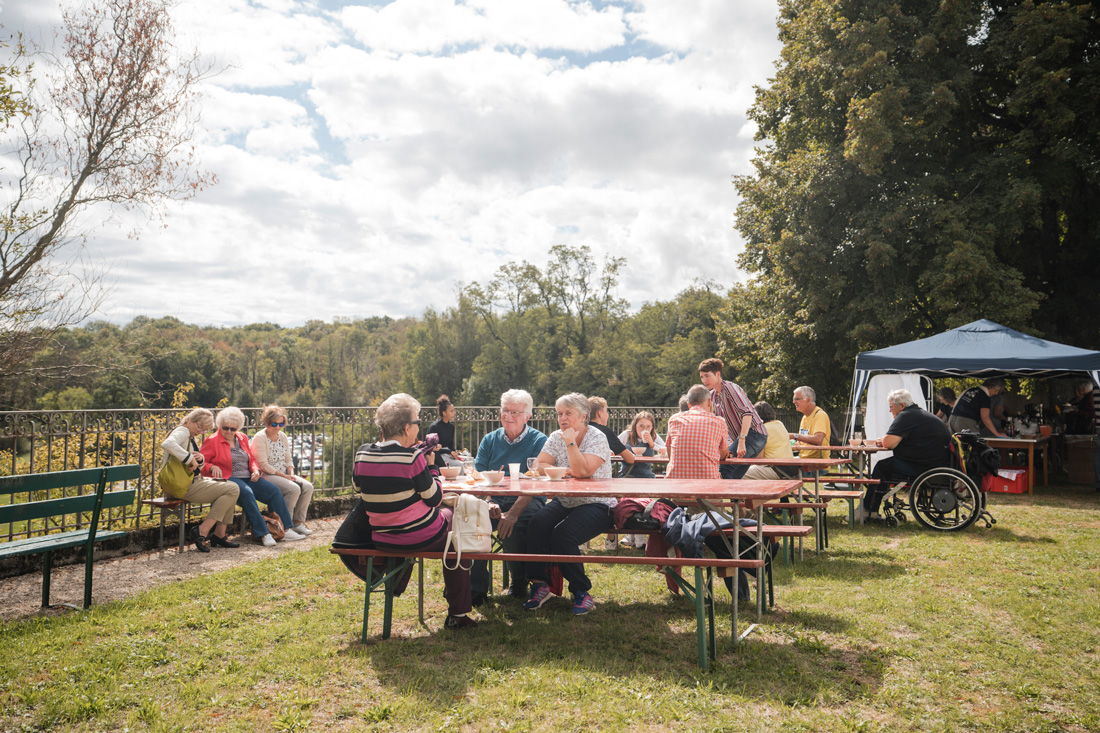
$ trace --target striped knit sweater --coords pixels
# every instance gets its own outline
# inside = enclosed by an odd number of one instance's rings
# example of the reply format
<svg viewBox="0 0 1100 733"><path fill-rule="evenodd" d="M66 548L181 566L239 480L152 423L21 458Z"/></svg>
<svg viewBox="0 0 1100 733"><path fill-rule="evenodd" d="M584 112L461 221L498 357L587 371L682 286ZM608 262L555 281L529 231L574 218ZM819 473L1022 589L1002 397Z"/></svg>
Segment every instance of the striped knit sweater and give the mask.
<svg viewBox="0 0 1100 733"><path fill-rule="evenodd" d="M436 469L429 466L423 452L417 448L400 446L395 440L382 443L366 444L360 447L355 456L353 478L361 497L372 528L372 538L379 549L417 549L431 545L446 534L446 521L438 509L442 496Z"/></svg>

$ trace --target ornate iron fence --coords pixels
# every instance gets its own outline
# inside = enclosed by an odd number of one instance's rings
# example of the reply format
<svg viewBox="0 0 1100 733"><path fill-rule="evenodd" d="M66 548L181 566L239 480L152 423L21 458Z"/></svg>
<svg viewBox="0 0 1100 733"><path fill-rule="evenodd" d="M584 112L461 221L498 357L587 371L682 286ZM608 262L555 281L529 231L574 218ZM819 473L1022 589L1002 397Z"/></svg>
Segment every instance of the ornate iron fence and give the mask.
<svg viewBox="0 0 1100 733"><path fill-rule="evenodd" d="M141 465L141 477L125 488L136 488L140 500L160 496L156 475L162 460L161 442L188 410L135 410L37 411L0 412L0 476L132 463ZM319 496L351 492L353 455L360 444L377 439L374 407L288 407L286 431L296 457L298 473L313 483ZM469 406L456 408L456 446L474 454L483 436L499 427L499 406ZM608 426L617 432L627 429L634 414L643 409L654 413L662 433L669 417L678 410L674 407L612 407ZM112 510L106 520L109 527L135 527L140 523L159 519L154 508L138 503L134 506ZM554 407L536 407L529 424L547 434L558 428ZM47 531L43 528L10 525L0 527L0 538L15 539ZM242 408L248 422L246 429L251 436L259 429L260 408ZM797 429L799 415L792 410L782 410L779 417L790 430ZM431 407L424 407L425 427L433 418ZM194 516L203 516L203 508L192 506Z"/></svg>

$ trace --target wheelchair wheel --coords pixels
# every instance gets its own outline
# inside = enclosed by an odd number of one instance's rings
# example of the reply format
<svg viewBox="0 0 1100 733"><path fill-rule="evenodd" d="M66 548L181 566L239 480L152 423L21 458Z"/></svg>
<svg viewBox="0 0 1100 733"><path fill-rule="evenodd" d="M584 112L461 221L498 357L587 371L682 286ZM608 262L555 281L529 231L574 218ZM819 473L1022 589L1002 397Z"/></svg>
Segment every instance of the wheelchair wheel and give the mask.
<svg viewBox="0 0 1100 733"><path fill-rule="evenodd" d="M911 509L918 522L927 528L942 531L961 531L973 524L982 512L982 494L970 478L960 471L948 468L938 468L925 472L914 481L911 493Z"/></svg>

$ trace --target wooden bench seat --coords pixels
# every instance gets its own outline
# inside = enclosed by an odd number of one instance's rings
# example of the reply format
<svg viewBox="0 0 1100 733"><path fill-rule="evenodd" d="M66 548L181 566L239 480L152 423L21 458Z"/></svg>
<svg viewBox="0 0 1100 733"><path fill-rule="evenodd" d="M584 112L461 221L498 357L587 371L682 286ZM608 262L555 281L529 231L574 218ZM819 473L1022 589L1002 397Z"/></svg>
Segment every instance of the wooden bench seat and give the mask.
<svg viewBox="0 0 1100 733"><path fill-rule="evenodd" d="M106 492L107 484L140 478L139 465L116 466L0 477L0 495L11 497L11 504L0 505L0 524L30 523L37 518L58 524L64 517L72 517L71 521L78 529L41 535L0 543L0 558L43 554L43 574L42 607L49 606L53 551L85 546L84 608L91 606L94 547L96 542L126 535L121 531L100 531L98 526L103 509L132 506L136 497L135 489ZM33 500L35 493L81 488L87 486L96 487L92 493ZM18 501L15 496L27 494L27 501ZM88 520L83 518L86 513L92 514Z"/></svg>
<svg viewBox="0 0 1100 733"><path fill-rule="evenodd" d="M570 555L536 555L516 553L462 553L463 562L470 560L559 563L582 563L616 565L647 565L666 570L695 607L699 665L706 671L709 661L715 659L715 639L713 573L714 568L733 568L757 571L757 601L759 609L762 577L767 561L759 559L720 558L654 557L631 555L608 555L592 554ZM375 582L366 584L361 640L366 643L368 636L370 597L380 586L384 596L383 639L390 637L394 591L398 577L416 560L443 560L443 552L407 551L396 553L364 549L331 548L333 554L367 558L368 566L366 576ZM731 602L731 634L735 645L752 630L752 626L741 635L737 634L738 602ZM694 568L694 583L689 583L679 571L686 567ZM376 579L373 572L375 559L386 564L380 577ZM456 556L448 552L447 561L453 561ZM424 589L420 587L419 592L422 600Z"/></svg>

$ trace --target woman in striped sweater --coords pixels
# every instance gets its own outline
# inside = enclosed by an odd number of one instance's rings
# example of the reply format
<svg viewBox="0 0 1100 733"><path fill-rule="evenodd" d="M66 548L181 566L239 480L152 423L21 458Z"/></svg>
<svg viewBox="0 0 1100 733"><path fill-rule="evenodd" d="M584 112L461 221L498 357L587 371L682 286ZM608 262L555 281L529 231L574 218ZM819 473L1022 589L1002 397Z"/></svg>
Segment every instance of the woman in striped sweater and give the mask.
<svg viewBox="0 0 1100 733"><path fill-rule="evenodd" d="M444 549L451 519L451 509L441 506L441 487L431 451L418 443L420 403L407 394L400 393L387 398L377 410L375 418L381 437L380 442L362 445L355 454L354 481L360 493L372 531L372 538L377 549L395 552L407 550L440 551ZM461 568L451 570L443 566L444 594L449 605L445 628L456 629L476 626L477 622L467 615L472 608L469 571Z"/></svg>

